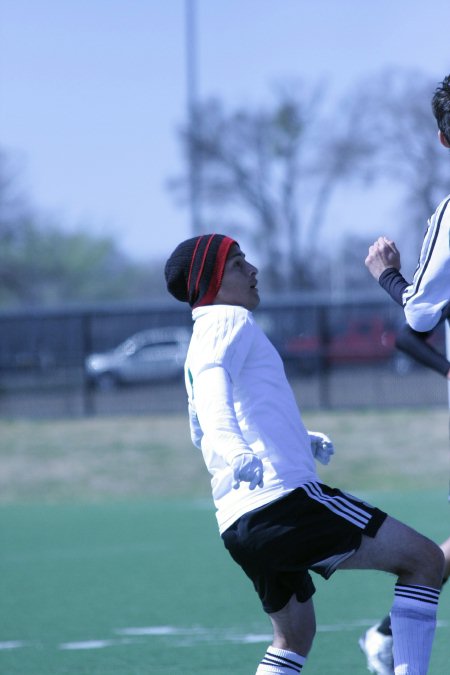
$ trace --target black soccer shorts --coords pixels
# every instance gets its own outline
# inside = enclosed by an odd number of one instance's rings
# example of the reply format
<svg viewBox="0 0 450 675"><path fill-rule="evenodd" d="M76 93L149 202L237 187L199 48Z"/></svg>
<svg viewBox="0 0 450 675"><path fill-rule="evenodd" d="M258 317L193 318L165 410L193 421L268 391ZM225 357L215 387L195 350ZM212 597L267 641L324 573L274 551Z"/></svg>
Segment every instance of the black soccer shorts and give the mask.
<svg viewBox="0 0 450 675"><path fill-rule="evenodd" d="M355 497L317 482L310 482L273 502L243 515L221 535L225 546L233 558L252 581L266 613L280 611L294 594L300 603L307 601L316 591L308 570L314 570L327 580L340 564L358 549L363 535L374 537L387 516L387 514Z"/></svg>

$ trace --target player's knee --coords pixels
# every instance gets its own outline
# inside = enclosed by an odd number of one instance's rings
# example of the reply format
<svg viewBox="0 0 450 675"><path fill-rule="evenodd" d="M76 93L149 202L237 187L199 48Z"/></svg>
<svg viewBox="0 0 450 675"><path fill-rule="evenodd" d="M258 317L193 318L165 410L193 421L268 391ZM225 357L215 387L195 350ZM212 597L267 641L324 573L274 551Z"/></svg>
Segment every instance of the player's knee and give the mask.
<svg viewBox="0 0 450 675"><path fill-rule="evenodd" d="M420 583L438 588L442 582L445 561L443 552L439 546L430 540L424 537L414 553L411 551L404 562L399 573L409 573L420 578Z"/></svg>
<svg viewBox="0 0 450 675"><path fill-rule="evenodd" d="M445 557L443 552L441 548L436 544L432 543L432 561L430 561L430 570L434 575L435 580L436 578L436 588L442 583L445 567Z"/></svg>
<svg viewBox="0 0 450 675"><path fill-rule="evenodd" d="M442 577L444 565L444 556L442 551L440 547L435 543L427 539L426 545L426 549L424 553L426 567L427 566L430 571L430 574L436 575L438 579Z"/></svg>

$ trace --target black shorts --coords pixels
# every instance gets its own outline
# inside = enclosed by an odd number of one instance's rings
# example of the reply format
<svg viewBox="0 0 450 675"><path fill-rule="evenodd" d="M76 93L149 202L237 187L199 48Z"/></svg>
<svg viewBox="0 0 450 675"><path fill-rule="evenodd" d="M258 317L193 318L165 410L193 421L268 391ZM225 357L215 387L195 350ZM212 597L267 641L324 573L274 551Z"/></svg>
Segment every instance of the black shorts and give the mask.
<svg viewBox="0 0 450 675"><path fill-rule="evenodd" d="M244 514L221 535L225 546L233 558L252 581L266 612L271 613L281 610L293 595L301 602L307 601L316 591L308 570L313 570L328 579L342 561L349 557L359 548L363 534L373 538L388 514L353 496L319 483L312 482L267 505Z"/></svg>

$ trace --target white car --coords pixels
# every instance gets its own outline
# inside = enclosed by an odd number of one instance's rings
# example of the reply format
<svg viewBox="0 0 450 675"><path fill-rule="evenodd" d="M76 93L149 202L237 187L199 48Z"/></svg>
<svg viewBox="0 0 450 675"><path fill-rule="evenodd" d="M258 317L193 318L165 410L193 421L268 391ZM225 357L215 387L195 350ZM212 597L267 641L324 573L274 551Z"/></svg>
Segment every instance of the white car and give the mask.
<svg viewBox="0 0 450 675"><path fill-rule="evenodd" d="M103 353L94 353L88 356L85 363L87 377L91 383L101 389L111 389L118 385L166 380L169 380L181 375L189 344L191 333L188 329L173 327L144 330L133 335L114 349Z"/></svg>

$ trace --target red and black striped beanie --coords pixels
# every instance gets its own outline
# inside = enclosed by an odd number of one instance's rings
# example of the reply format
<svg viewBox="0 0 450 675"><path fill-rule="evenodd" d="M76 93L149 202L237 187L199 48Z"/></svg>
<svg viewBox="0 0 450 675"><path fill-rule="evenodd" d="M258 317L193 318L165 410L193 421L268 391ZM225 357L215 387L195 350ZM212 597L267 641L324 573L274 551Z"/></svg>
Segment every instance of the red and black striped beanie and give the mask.
<svg viewBox="0 0 450 675"><path fill-rule="evenodd" d="M222 280L225 265L230 248L236 241L224 235L218 234L205 234L184 241L178 245L167 261L165 267L165 277L168 290L176 299L189 303L192 308L196 307L211 304L214 300L219 290Z"/></svg>

